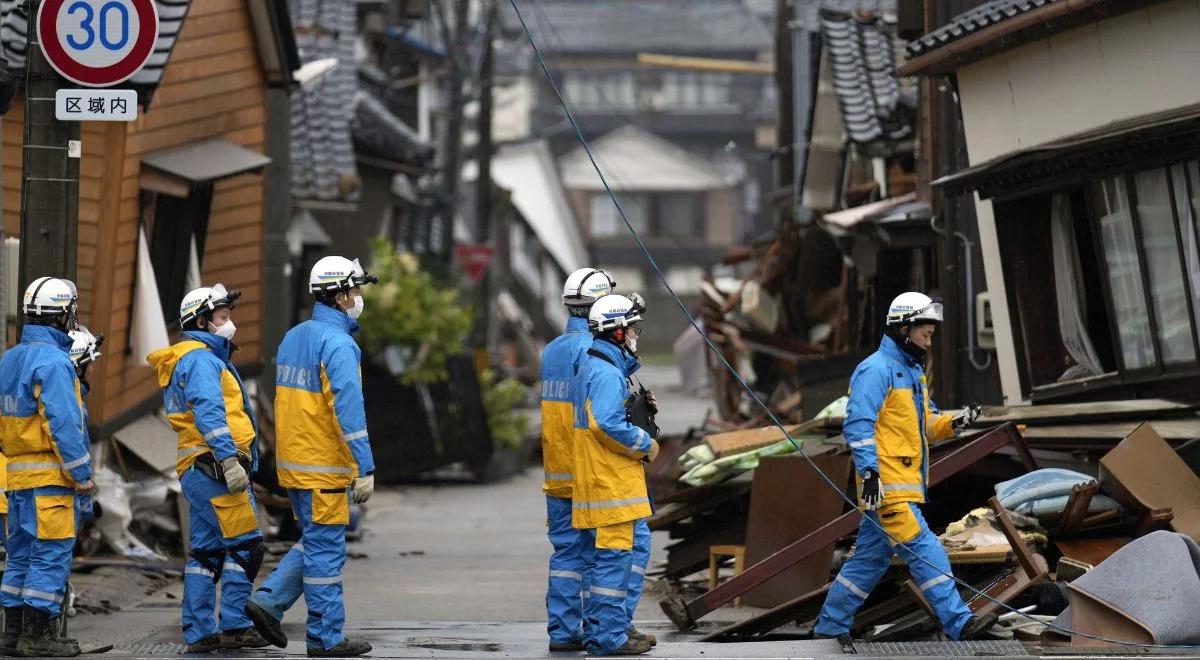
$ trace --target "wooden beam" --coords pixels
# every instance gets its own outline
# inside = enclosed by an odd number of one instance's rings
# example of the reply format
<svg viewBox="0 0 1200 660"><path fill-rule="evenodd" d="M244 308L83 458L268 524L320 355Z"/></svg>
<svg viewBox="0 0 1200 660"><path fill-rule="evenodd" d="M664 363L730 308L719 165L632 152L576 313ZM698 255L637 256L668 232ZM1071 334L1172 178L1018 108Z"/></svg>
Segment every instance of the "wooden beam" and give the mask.
<svg viewBox="0 0 1200 660"><path fill-rule="evenodd" d="M770 63L753 61L666 55L650 53L639 53L637 57L637 63L666 68L715 72L761 75L774 75L775 67Z"/></svg>

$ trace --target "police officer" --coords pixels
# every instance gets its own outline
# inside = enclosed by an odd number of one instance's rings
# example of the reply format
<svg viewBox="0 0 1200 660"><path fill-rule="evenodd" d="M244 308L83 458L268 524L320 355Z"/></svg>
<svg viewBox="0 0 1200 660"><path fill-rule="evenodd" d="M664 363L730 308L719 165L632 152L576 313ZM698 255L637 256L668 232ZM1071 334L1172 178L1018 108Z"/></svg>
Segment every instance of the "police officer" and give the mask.
<svg viewBox="0 0 1200 660"><path fill-rule="evenodd" d="M7 564L0 587L0 604L4 606L6 631L22 630L14 644L10 631L0 644L0 654L68 658L81 653L77 643L57 638L58 622L70 572L79 516L76 494L89 494L93 489L91 462L77 374L68 353L73 343L68 333L76 324L77 295L74 283L60 278L42 277L32 282L24 293L22 310L25 320L20 342L0 358L0 438L8 463L9 530Z"/></svg>
<svg viewBox="0 0 1200 660"><path fill-rule="evenodd" d="M857 367L851 378L844 433L850 447L860 489L860 507L864 512L854 553L843 566L829 592L813 632L815 637L836 638L845 646L852 642L849 633L854 615L889 566L894 553L902 556L924 596L938 615L945 634L954 640L975 638L995 622L995 616L974 617L957 592L946 551L926 523L918 506L926 500L929 444L947 440L974 422L979 408L970 406L955 414L939 414L927 392L924 363L934 332L943 319L942 305L922 293L910 292L899 295L890 305L880 348Z"/></svg>
<svg viewBox="0 0 1200 660"><path fill-rule="evenodd" d="M232 363L236 327L230 314L240 294L219 285L198 288L185 295L178 311L183 334L177 343L147 356L163 389L166 417L178 435L177 474L190 507L189 524L190 555L185 568L182 625L188 653L205 653L220 649L260 648L270 644L256 633L244 610L265 551L248 478L257 470L258 456L255 419L239 373ZM215 611L217 583L221 584L219 628Z"/></svg>
<svg viewBox="0 0 1200 660"><path fill-rule="evenodd" d="M379 280L365 272L358 261L330 255L318 261L310 273L309 291L316 297L311 319L289 330L277 353L275 418L277 426L277 467L280 484L286 489L302 529L302 537L253 596L245 611L264 638L282 648L288 643L280 624L284 612L303 594L308 608L307 653L310 657L340 657L362 655L373 649L369 643L345 638L342 569L346 560L345 537L351 492L355 502L364 503L374 491L374 466L367 428L360 372L361 351L352 337L364 307L360 286Z"/></svg>
<svg viewBox="0 0 1200 660"><path fill-rule="evenodd" d="M573 449L573 525L588 532L590 551L585 553L585 576L590 596L585 603L585 647L590 654L643 654L651 649L649 640L631 638L628 633L631 624L627 593L632 569L636 521L651 516L651 511L642 459L656 457L659 445L649 434L629 421L625 406L629 393L627 380L640 366L634 353L639 332L640 310L629 298L613 294L597 300L589 314L589 327L595 339L572 385L575 427L579 431Z"/></svg>
<svg viewBox="0 0 1200 660"><path fill-rule="evenodd" d="M588 313L595 301L611 292L614 284L606 270L583 268L572 273L564 283L562 299L569 315L565 332L547 345L543 353L541 368L541 395L542 451L545 475L543 490L546 497L548 536L554 550L550 558L546 601L550 652L583 651L582 612L583 555L587 536L572 526L572 437L574 433L574 413L570 397L570 383L593 340L588 328Z"/></svg>

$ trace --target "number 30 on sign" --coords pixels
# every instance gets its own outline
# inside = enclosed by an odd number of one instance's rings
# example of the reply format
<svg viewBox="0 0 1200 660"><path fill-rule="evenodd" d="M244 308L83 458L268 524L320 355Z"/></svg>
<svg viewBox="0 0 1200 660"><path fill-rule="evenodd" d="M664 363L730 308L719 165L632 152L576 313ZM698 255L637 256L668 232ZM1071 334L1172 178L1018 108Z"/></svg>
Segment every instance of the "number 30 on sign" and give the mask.
<svg viewBox="0 0 1200 660"><path fill-rule="evenodd" d="M64 77L78 84L93 87L104 87L117 84L133 76L148 60L154 49L158 34L158 16L155 0L42 0L37 17L37 32L42 51L54 69Z"/></svg>

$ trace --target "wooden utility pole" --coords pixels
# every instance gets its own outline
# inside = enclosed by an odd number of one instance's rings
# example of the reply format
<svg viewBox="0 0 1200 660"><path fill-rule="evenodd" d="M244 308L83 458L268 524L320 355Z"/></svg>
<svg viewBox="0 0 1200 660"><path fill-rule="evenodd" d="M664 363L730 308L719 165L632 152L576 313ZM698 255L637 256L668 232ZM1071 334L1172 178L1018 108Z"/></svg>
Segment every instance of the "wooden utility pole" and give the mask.
<svg viewBox="0 0 1200 660"><path fill-rule="evenodd" d="M45 274L75 280L77 256L79 152L68 153L72 143L79 149L80 122L59 121L55 117L55 93L61 86L61 80L42 53L38 39L36 25L37 10L41 0L25 0L28 22L28 37L26 54L22 191L21 200L21 235L18 291L22 293L30 281Z"/></svg>
<svg viewBox="0 0 1200 660"><path fill-rule="evenodd" d="M445 202L441 240L442 255L448 261L452 258L454 223L458 207L458 191L462 158L462 137L464 118L464 83L469 64L468 48L470 35L469 16L470 0L449 0L453 5L453 17L448 16L444 7L440 3L443 41L450 46L449 56L450 66L446 78L447 90L445 107L448 114L443 137L442 192Z"/></svg>
<svg viewBox="0 0 1200 660"><path fill-rule="evenodd" d="M485 246L490 243L493 214L491 163L493 152L492 125L493 111L494 48L493 44L495 25L498 18L495 0L489 3L485 20L480 69L480 109L478 117L478 133L479 139L476 151L478 170L475 216L477 225L475 234L477 245ZM472 342L477 351L486 351L489 333L491 298L490 292L491 268L484 271L479 287L479 303L476 307L476 316Z"/></svg>
<svg viewBox="0 0 1200 660"><path fill-rule="evenodd" d="M791 191L794 175L793 151L795 147L795 132L793 111L792 40L790 24L792 17L791 7L788 0L776 0L776 10L774 66L778 103L778 109L776 122L777 140L777 148L773 156L775 161L777 174L777 191ZM792 206L792 195L788 194L785 200L777 198L776 207L776 220L793 219L795 215Z"/></svg>

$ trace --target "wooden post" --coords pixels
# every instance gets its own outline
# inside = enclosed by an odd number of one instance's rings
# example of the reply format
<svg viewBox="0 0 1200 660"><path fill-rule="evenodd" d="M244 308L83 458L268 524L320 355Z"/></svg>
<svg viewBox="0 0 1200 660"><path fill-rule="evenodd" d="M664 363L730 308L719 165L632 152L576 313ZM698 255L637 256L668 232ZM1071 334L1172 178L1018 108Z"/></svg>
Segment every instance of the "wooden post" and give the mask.
<svg viewBox="0 0 1200 660"><path fill-rule="evenodd" d="M493 99L494 53L493 41L497 14L496 3L492 2L488 10L483 35L483 50L480 68L480 110L478 118L478 130L479 140L476 151L478 170L475 217L476 223L476 242L480 245L489 245L493 215L492 183L491 179ZM484 272L478 288L479 296L475 311L476 315L472 341L478 360L482 351L485 365L487 358L491 303L490 286L490 273L495 267L490 265Z"/></svg>
<svg viewBox="0 0 1200 660"><path fill-rule="evenodd" d="M21 224L21 236L18 291L22 293L32 279L47 275L75 280L76 274L78 217L78 185L80 158L68 156L69 143L80 139L80 122L59 122L54 115L55 92L61 87L61 80L41 52L36 27L37 10L41 0L26 0L28 23L28 41L26 57Z"/></svg>

